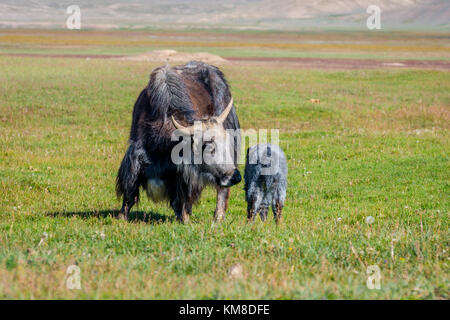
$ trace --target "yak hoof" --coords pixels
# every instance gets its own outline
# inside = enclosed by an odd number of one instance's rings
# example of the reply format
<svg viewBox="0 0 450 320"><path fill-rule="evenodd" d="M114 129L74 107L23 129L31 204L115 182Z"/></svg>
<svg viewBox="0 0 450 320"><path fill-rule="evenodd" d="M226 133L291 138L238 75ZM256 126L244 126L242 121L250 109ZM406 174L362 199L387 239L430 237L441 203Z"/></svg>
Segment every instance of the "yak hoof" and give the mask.
<svg viewBox="0 0 450 320"><path fill-rule="evenodd" d="M214 221L218 222L220 221L224 221L225 219L225 213L221 212L216 212L214 216Z"/></svg>
<svg viewBox="0 0 450 320"><path fill-rule="evenodd" d="M121 212L120 211L117 217L117 218L121 220L128 221L128 215L124 214L126 213Z"/></svg>
<svg viewBox="0 0 450 320"><path fill-rule="evenodd" d="M176 217L178 222L179 221L180 223L187 224L189 221L189 214L185 213L184 214L178 215Z"/></svg>

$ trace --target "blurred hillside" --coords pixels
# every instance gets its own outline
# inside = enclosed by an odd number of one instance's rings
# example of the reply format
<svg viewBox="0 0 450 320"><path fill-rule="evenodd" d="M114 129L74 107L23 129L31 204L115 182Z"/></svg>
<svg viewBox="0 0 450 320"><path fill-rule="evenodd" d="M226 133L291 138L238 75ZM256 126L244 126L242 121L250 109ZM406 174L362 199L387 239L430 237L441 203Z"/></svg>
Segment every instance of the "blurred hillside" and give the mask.
<svg viewBox="0 0 450 320"><path fill-rule="evenodd" d="M366 8L373 3L381 8L381 17L382 29L441 29L448 30L450 26L450 0L341 0L337 1L321 0L227 0L193 0L189 1L179 0L150 0L118 1L110 0L90 1L86 0L68 1L45 0L39 1L13 0L0 0L0 27L6 28L23 27L34 27L63 28L67 19L66 8L70 5L80 5L82 16L82 27L87 28L112 29L117 28L210 28L267 30L271 29L286 30L313 29L365 29L367 16Z"/></svg>

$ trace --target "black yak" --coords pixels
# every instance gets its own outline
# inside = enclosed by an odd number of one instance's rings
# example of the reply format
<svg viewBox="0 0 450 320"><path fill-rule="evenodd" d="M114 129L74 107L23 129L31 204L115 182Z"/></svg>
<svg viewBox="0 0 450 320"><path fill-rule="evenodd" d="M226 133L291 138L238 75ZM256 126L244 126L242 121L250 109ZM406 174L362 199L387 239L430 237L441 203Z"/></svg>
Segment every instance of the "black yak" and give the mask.
<svg viewBox="0 0 450 320"><path fill-rule="evenodd" d="M199 198L205 186L210 185L217 189L217 202L214 216L215 220L223 220L227 209L231 186L240 182L241 178L237 165L240 148L240 128L229 87L223 73L216 67L201 62L191 61L185 65L174 67L165 66L157 68L151 73L148 85L140 94L134 106L129 145L118 171L116 189L118 197L123 197L123 204L118 217L127 220L130 209L139 201L140 186L144 188L151 199L155 201L164 200L169 202L178 220L186 222L192 212L192 206ZM194 135L195 121L201 121L202 130L214 129L218 134L201 142L200 151L208 150L212 153L231 155L233 161L227 162L175 163L172 158L172 151L179 141L173 139L173 132L178 131L190 137ZM229 132L234 132L231 138Z"/></svg>

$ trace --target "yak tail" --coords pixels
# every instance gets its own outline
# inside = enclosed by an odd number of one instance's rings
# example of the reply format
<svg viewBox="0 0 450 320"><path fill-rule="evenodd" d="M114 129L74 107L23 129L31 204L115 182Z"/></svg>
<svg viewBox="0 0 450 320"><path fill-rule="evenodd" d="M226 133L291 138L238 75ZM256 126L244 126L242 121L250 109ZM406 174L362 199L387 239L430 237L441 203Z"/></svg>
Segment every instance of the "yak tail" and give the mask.
<svg viewBox="0 0 450 320"><path fill-rule="evenodd" d="M142 183L144 167L148 161L144 148L138 143L132 142L129 147L121 163L116 180L116 193L118 198L123 196L125 201L139 200L139 188Z"/></svg>

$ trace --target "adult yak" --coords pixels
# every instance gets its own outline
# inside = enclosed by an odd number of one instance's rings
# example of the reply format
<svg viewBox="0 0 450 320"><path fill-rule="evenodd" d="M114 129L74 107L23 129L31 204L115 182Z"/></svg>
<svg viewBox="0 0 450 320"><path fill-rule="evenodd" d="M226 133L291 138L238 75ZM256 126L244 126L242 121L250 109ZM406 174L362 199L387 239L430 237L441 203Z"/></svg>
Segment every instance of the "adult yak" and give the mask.
<svg viewBox="0 0 450 320"><path fill-rule="evenodd" d="M237 168L237 162L240 149L240 127L228 84L222 72L216 67L200 62L192 61L183 66L171 67L166 66L157 68L151 73L149 84L140 94L134 106L130 135L129 146L118 171L116 189L118 197L123 196L123 204L118 217L126 220L132 206L138 202L140 187L146 189L148 195L153 201L165 200L169 202L178 220L186 222L192 212L192 206L199 198L205 186L212 185L217 189L217 199L214 217L218 221L224 218L230 193L229 187L240 182L241 176ZM232 155L232 161L208 161L175 163L171 156L173 148L180 142L172 138L175 130L189 136L195 135L197 121L201 121L201 134L211 129L218 133L211 138L201 140L201 150L219 154ZM230 129L234 129L234 136L230 139Z"/></svg>

